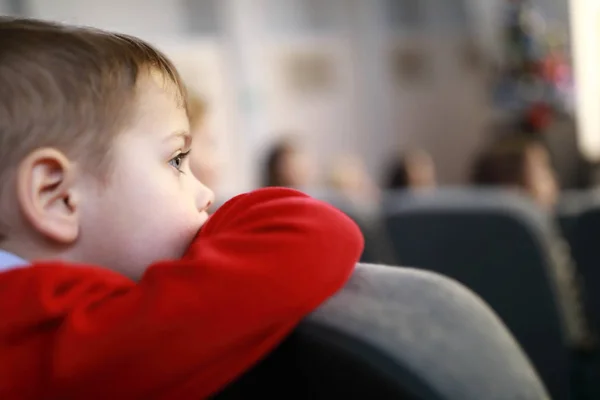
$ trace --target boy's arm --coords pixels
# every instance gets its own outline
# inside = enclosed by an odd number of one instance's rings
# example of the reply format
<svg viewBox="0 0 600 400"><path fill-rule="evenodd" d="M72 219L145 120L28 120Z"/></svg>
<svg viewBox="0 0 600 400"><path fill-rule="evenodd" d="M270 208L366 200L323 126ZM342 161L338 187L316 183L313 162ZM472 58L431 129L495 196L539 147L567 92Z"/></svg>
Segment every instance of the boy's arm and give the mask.
<svg viewBox="0 0 600 400"><path fill-rule="evenodd" d="M344 285L362 251L362 237L356 225L339 211L298 192L286 189L266 189L237 197L223 206L206 224L182 260L163 262L151 266L137 285L99 270L75 273L70 268L61 270L44 291L47 295L38 312L63 314L61 326L54 334L50 382L58 383L56 394L70 397L90 392L90 384L100 399L116 395L132 398L160 396L162 387L174 398L190 392L204 397L214 393L247 369L279 343L302 318ZM177 394L170 391L173 386L182 388Z"/></svg>

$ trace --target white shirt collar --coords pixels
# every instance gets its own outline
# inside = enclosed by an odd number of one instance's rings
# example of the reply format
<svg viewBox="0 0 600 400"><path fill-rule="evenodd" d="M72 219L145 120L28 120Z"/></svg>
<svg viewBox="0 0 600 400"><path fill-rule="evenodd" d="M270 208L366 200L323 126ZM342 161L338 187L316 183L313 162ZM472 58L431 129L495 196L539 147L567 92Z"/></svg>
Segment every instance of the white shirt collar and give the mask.
<svg viewBox="0 0 600 400"><path fill-rule="evenodd" d="M3 250L0 250L0 272L28 265L29 263L25 260L13 254Z"/></svg>

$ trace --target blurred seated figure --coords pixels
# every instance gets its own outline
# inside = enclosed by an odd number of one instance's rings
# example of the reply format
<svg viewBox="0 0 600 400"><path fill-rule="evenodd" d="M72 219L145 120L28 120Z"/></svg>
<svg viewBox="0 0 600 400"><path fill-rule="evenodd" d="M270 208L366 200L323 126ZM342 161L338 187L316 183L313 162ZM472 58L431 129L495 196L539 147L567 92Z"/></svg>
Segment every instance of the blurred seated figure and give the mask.
<svg viewBox="0 0 600 400"><path fill-rule="evenodd" d="M538 141L529 137L523 137L515 135L501 139L493 144L478 157L472 171L472 181L475 185L488 186L501 186L520 191L531 198L538 205L545 210L550 211L554 208L558 197L558 184L555 177L546 148ZM551 238L553 242L552 250L559 295L561 297L568 329L574 348L581 350L588 350L595 347L595 335L588 323L581 296L579 277L576 266L571 258L568 244L555 229Z"/></svg>
<svg viewBox="0 0 600 400"><path fill-rule="evenodd" d="M330 187L349 199L355 204L362 207L378 204L380 191L376 184L372 180L368 174L362 160L358 156L347 154L338 157L333 164L328 183Z"/></svg>
<svg viewBox="0 0 600 400"><path fill-rule="evenodd" d="M422 150L414 150L408 152L403 156L395 160L388 172L385 188L389 190L418 189L418 190L427 189L432 189L437 185L436 180L436 174L435 165L431 156L426 152Z"/></svg>
<svg viewBox="0 0 600 400"><path fill-rule="evenodd" d="M536 203L545 209L550 210L555 206L559 192L558 184L550 160L548 152L544 145L534 139L525 137L515 136L502 139L492 145L479 156L474 165L472 172L472 183L479 186L503 186L521 191L527 195Z"/></svg>
<svg viewBox="0 0 600 400"><path fill-rule="evenodd" d="M300 189L305 189L309 187L313 184L313 165L308 155L300 145L297 139L290 136L286 136L275 143L268 152L264 165L263 179L262 186L267 187L276 186Z"/></svg>
<svg viewBox="0 0 600 400"><path fill-rule="evenodd" d="M213 190L218 186L220 164L215 137L213 132L207 129L206 122L207 105L205 101L197 94L188 89L188 114L190 125L190 132L194 138L192 144L195 164L193 169L195 176L207 186Z"/></svg>

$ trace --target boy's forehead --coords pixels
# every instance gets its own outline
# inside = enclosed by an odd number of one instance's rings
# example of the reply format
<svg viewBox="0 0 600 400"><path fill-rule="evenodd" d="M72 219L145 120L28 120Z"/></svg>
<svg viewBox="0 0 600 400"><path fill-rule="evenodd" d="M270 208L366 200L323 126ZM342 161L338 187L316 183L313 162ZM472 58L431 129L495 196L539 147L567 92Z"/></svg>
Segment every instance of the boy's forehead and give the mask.
<svg viewBox="0 0 600 400"><path fill-rule="evenodd" d="M167 104L171 107L177 108L185 111L184 95L176 83L162 71L155 69L151 69L148 73L142 74L138 80L137 85L137 90L139 94L138 99L142 104L145 102L156 102L160 101Z"/></svg>
<svg viewBox="0 0 600 400"><path fill-rule="evenodd" d="M170 82L169 78L157 73L152 73L145 76L141 76L137 84L136 94L136 115L133 128L137 130L161 132L165 134L175 131L189 131L189 124L186 111L181 100L181 95L179 89L175 83Z"/></svg>

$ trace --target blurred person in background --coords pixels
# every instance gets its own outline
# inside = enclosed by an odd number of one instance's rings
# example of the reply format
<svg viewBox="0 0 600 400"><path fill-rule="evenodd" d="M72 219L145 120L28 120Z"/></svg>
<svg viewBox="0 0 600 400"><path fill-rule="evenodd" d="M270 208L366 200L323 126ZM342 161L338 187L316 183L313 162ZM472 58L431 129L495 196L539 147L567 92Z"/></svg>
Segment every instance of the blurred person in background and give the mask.
<svg viewBox="0 0 600 400"><path fill-rule="evenodd" d="M516 136L499 140L477 158L472 171L472 183L478 186L501 186L521 191L528 196L537 204L547 210L552 210L556 203L559 193L558 183L547 150L541 142L530 138Z"/></svg>
<svg viewBox="0 0 600 400"><path fill-rule="evenodd" d="M477 158L472 171L472 182L479 186L498 186L519 191L528 196L545 211L552 211L559 193L559 188L546 147L538 140L525 135L510 135L495 142ZM594 330L590 327L581 294L580 279L576 266L571 257L567 242L560 236L560 232L557 228L548 239L551 241L551 275L556 282L560 304L560 309L566 325L567 333L571 347L579 351L587 352L595 349L597 340Z"/></svg>
<svg viewBox="0 0 600 400"><path fill-rule="evenodd" d="M414 150L408 152L403 156L396 159L389 170L385 185L386 190L395 190L414 189L419 190L435 188L437 186L435 164L430 154L422 150Z"/></svg>
<svg viewBox="0 0 600 400"><path fill-rule="evenodd" d="M310 188L313 184L313 163L306 151L301 147L298 140L289 136L279 140L269 149L263 168L263 176L262 187L271 187L275 186L299 189L305 189Z"/></svg>
<svg viewBox="0 0 600 400"><path fill-rule="evenodd" d="M377 204L379 200L380 190L367 173L365 166L362 160L357 155L345 154L347 155L338 156L333 165L330 173L329 182L330 187L339 192L357 205L362 206L368 206Z"/></svg>

